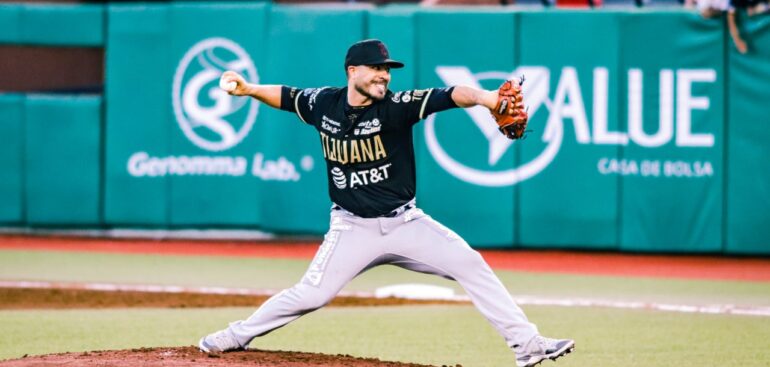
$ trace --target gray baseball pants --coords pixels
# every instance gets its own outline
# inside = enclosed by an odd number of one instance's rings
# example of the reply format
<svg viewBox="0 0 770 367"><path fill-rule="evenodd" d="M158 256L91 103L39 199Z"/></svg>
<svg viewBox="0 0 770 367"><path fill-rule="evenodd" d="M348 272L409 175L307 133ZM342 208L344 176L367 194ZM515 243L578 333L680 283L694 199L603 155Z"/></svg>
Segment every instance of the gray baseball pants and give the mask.
<svg viewBox="0 0 770 367"><path fill-rule="evenodd" d="M528 341L538 333L536 326L528 321L524 313L515 303L503 285L477 251L473 250L462 238L424 213L419 208L410 208L391 218L362 218L340 209L331 211L330 229L307 271L299 283L271 297L247 319L231 323L229 329L242 347L246 346L256 337L264 335L287 324L305 314L320 308L330 302L340 290L356 276L378 265L390 264L414 271L437 275L456 281L462 286L477 308L503 337L511 348L527 345Z"/></svg>

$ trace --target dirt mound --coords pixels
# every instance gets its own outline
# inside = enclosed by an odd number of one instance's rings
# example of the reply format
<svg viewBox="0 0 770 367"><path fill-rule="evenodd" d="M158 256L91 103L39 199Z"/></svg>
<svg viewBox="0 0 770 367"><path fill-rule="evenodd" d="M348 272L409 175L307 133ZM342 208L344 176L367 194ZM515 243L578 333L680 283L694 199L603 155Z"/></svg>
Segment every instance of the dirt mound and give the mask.
<svg viewBox="0 0 770 367"><path fill-rule="evenodd" d="M53 354L49 355L29 357L5 361L0 361L0 367L48 367L65 365L80 366L97 366L102 367L113 366L130 367L137 366L154 367L201 366L221 366L236 367L240 366L261 367L309 367L332 366L367 367L431 367L426 365L409 363L389 362L371 358L358 358L347 355L329 355L313 353L251 350L221 354L208 354L200 352L195 346L170 348L146 348L127 350Z"/></svg>

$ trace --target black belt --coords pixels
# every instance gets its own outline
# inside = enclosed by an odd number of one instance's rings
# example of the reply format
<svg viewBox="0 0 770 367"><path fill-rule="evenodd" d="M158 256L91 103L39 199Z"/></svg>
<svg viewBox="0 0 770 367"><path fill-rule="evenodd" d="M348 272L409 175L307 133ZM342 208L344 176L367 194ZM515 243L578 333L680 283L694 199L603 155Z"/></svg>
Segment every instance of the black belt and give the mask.
<svg viewBox="0 0 770 367"><path fill-rule="evenodd" d="M388 213L379 216L377 217L381 217L392 218L404 213L408 210L416 207L417 206L413 203L407 203L407 204L399 207L395 209ZM349 212L337 204L333 204L332 209L333 210L343 210L347 212Z"/></svg>
<svg viewBox="0 0 770 367"><path fill-rule="evenodd" d="M416 206L413 204L408 204L408 205L400 207L386 214L381 216L382 217L392 218L397 216L401 214L410 209L414 208Z"/></svg>

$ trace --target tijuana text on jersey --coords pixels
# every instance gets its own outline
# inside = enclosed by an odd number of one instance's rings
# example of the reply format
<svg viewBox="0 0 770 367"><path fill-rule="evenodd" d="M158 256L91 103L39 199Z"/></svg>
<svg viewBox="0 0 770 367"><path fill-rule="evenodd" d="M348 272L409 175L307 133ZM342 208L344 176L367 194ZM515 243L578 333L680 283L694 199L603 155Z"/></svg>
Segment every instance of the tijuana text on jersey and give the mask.
<svg viewBox="0 0 770 367"><path fill-rule="evenodd" d="M357 215L366 218L384 216L413 199L416 191L416 178L412 126L430 114L458 106L450 99L453 88L410 90L393 93L388 91L383 99L362 107L352 107L347 102L347 88L335 88L331 87L302 89L283 87L281 109L293 112L304 122L315 127L319 134L323 155L326 161L329 194L332 202Z"/></svg>

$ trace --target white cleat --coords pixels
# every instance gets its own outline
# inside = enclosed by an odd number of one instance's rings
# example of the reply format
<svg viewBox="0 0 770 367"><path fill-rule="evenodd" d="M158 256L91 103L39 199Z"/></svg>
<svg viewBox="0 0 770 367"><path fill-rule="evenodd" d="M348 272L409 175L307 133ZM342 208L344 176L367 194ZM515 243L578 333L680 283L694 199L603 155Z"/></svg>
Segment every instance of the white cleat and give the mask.
<svg viewBox="0 0 770 367"><path fill-rule="evenodd" d="M228 329L224 329L208 335L200 339L198 346L201 351L208 353L219 353L242 350L246 348L242 347Z"/></svg>
<svg viewBox="0 0 770 367"><path fill-rule="evenodd" d="M575 347L575 340L567 339L554 339L543 337L539 335L533 338L528 344L526 349L528 352L518 355L516 363L518 367L530 367L535 366L546 359L554 360L573 351Z"/></svg>

